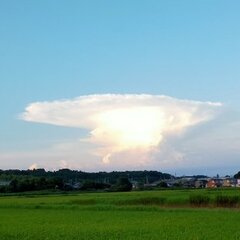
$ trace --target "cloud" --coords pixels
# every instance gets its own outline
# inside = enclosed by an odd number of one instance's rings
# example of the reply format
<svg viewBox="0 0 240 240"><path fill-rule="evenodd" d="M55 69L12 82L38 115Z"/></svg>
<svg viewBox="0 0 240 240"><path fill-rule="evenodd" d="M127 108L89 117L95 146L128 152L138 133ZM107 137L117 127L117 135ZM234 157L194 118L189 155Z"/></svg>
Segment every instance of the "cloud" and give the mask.
<svg viewBox="0 0 240 240"><path fill-rule="evenodd" d="M171 157L177 161L183 159L184 154L175 150L169 148L165 141L183 136L186 131L214 119L222 109L222 103L203 102L188 100L183 100L161 95L131 94L106 94L102 95L88 95L69 100L58 100L51 102L35 102L26 107L25 112L21 114L20 118L26 121L50 124L60 126L86 129L90 132L86 138L81 140L96 147L92 150L92 154L102 159L102 164L108 165L113 164L114 166L145 165L150 161L155 161L156 156L166 156L166 148ZM64 159L61 163L67 164ZM173 162L175 160L168 160Z"/></svg>
<svg viewBox="0 0 240 240"><path fill-rule="evenodd" d="M30 165L28 169L33 170L39 168L37 164L35 163L34 162L31 166Z"/></svg>

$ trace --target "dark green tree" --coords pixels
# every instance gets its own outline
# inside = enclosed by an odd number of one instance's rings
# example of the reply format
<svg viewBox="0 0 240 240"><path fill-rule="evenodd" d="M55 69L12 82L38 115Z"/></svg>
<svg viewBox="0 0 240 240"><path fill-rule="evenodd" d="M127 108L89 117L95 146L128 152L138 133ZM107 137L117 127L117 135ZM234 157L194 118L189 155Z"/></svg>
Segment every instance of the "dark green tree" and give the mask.
<svg viewBox="0 0 240 240"><path fill-rule="evenodd" d="M114 187L115 190L118 191L123 191L123 192L127 191L131 191L132 189L132 185L128 178L126 177L120 177L117 181L116 185Z"/></svg>
<svg viewBox="0 0 240 240"><path fill-rule="evenodd" d="M168 186L166 182L165 181L161 181L158 185L159 187L164 188L168 188Z"/></svg>

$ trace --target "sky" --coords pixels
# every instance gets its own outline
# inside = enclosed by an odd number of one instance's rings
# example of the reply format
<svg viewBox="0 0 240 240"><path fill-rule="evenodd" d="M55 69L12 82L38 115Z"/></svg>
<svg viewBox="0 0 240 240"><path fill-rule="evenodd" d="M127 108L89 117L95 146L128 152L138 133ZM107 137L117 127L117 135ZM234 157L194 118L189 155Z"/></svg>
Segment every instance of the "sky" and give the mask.
<svg viewBox="0 0 240 240"><path fill-rule="evenodd" d="M156 170L179 175L201 174L212 175L234 174L240 170L240 93L240 29L239 0L205 0L198 1L186 0L172 0L168 1L154 0L145 1L141 0L63 1L0 0L0 165L0 169L12 169L45 168L49 170L68 168L86 171L139 170Z"/></svg>

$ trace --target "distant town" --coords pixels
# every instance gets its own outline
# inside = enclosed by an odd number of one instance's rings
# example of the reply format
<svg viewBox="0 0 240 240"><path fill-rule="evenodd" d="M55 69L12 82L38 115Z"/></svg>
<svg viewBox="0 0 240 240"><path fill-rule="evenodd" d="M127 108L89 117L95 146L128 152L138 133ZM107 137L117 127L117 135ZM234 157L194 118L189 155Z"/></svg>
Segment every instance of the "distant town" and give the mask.
<svg viewBox="0 0 240 240"><path fill-rule="evenodd" d="M240 187L240 179L228 176L223 177L215 176L217 177L199 176L184 176L180 177L176 177L172 179L167 179L163 181L166 183L166 187L171 188L177 187L188 188L208 188L229 187ZM143 185L146 187L156 187L160 185L158 184L162 185L162 180L151 183L147 183Z"/></svg>

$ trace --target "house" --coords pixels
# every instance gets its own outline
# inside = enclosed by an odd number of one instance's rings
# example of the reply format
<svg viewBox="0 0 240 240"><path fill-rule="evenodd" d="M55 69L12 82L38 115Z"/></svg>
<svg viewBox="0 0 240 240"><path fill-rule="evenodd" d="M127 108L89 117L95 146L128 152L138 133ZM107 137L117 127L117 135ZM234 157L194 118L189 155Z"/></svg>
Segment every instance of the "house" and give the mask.
<svg viewBox="0 0 240 240"><path fill-rule="evenodd" d="M72 185L72 186L74 190L79 190L81 188L82 184L79 182L77 182Z"/></svg>
<svg viewBox="0 0 240 240"><path fill-rule="evenodd" d="M5 186L9 186L11 182L11 181L4 180L0 180L0 187Z"/></svg>
<svg viewBox="0 0 240 240"><path fill-rule="evenodd" d="M195 184L195 179L192 177L180 177L176 179L174 185L172 186L176 186L186 188L193 188L195 187L194 182Z"/></svg>
<svg viewBox="0 0 240 240"><path fill-rule="evenodd" d="M182 186L185 188L194 188L195 186L195 179L193 178L184 178L186 179L182 179Z"/></svg>
<svg viewBox="0 0 240 240"><path fill-rule="evenodd" d="M210 179L209 179L206 185L206 188L214 188L221 187L223 182L222 179L218 178L212 178Z"/></svg>
<svg viewBox="0 0 240 240"><path fill-rule="evenodd" d="M205 188L208 181L207 179L197 179L195 182L195 188Z"/></svg>
<svg viewBox="0 0 240 240"><path fill-rule="evenodd" d="M155 183L148 183L144 184L144 188L146 188L157 187L157 183L153 182Z"/></svg>
<svg viewBox="0 0 240 240"><path fill-rule="evenodd" d="M225 178L224 177L222 186L225 187L236 187L237 183L236 179L230 178Z"/></svg>
<svg viewBox="0 0 240 240"><path fill-rule="evenodd" d="M65 183L64 186L64 190L68 190L66 191L73 190L79 190L81 188L82 184L78 182L75 183L71 182L67 182L69 183Z"/></svg>
<svg viewBox="0 0 240 240"><path fill-rule="evenodd" d="M141 188L141 183L140 183L137 181L132 180L130 181L132 185L133 190L134 189L138 189ZM142 183L142 185L143 185L143 184Z"/></svg>
<svg viewBox="0 0 240 240"><path fill-rule="evenodd" d="M240 179L237 179L236 186L236 187L240 187Z"/></svg>

